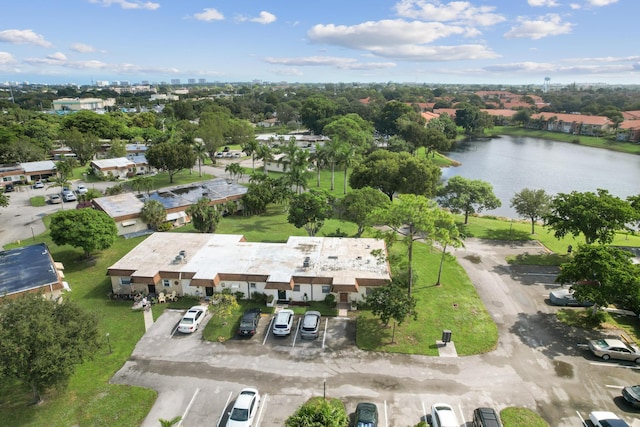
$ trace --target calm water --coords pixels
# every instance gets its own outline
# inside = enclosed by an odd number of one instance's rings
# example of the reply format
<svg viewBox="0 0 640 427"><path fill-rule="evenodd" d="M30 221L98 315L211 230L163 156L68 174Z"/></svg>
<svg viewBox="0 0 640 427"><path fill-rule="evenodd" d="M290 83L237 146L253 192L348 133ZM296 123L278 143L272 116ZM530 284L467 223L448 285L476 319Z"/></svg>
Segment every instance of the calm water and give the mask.
<svg viewBox="0 0 640 427"><path fill-rule="evenodd" d="M535 138L503 136L495 139L457 143L453 151L446 153L447 156L462 163L462 166L443 169L443 179L458 175L466 178L483 180L492 184L495 193L502 203L502 207L492 211L483 211L482 214L490 214L514 218L519 216L509 207L511 198L523 188L544 189L548 194L595 191L599 188L606 189L611 193L622 198L640 193L640 156Z"/></svg>

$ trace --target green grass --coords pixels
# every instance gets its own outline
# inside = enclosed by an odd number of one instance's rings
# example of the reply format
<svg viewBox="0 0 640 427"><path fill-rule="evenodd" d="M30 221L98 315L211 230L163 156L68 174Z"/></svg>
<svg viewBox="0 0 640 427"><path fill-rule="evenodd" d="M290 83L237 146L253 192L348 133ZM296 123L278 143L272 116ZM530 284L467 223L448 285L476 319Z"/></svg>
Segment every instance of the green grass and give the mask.
<svg viewBox="0 0 640 427"><path fill-rule="evenodd" d="M44 196L35 196L30 198L30 202L31 206L36 207L41 207L46 205L46 201Z"/></svg>
<svg viewBox="0 0 640 427"><path fill-rule="evenodd" d="M549 427L549 424L536 413L529 409L520 407L509 407L504 409L499 413L504 427Z"/></svg>
<svg viewBox="0 0 640 427"><path fill-rule="evenodd" d="M393 331L392 324L386 330L379 320L368 311L361 311L357 319L357 344L361 349L389 352L432 355L438 355L436 341L441 339L442 329L452 330L452 337L459 355L467 355L487 352L495 348L498 336L497 328L479 297L475 288L462 268L453 256L447 255L441 280L441 286L437 287L433 285L437 278L437 271L440 259L440 252L431 252L427 246L417 242L414 247L414 268L418 278L412 291L417 301L418 320L408 319L402 324L396 327L395 342L391 343ZM394 251L406 250L399 242L392 247Z"/></svg>

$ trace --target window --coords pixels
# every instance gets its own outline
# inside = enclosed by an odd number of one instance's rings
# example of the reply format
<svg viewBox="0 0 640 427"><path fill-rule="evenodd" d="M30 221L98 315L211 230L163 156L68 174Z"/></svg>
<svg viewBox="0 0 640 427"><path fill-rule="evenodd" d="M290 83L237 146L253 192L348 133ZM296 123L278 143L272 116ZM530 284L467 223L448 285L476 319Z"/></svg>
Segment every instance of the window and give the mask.
<svg viewBox="0 0 640 427"><path fill-rule="evenodd" d="M163 282L163 286L167 287L171 286L171 283L169 279L163 279L162 282Z"/></svg>
<svg viewBox="0 0 640 427"><path fill-rule="evenodd" d="M256 289L256 283L250 283L250 288L252 289Z"/></svg>
<svg viewBox="0 0 640 427"><path fill-rule="evenodd" d="M129 277L121 277L120 280L120 284L123 285L130 285L131 283L131 278Z"/></svg>
<svg viewBox="0 0 640 427"><path fill-rule="evenodd" d="M365 290L365 295L370 296L373 290L373 289L369 287L366 287Z"/></svg>
<svg viewBox="0 0 640 427"><path fill-rule="evenodd" d="M295 292L299 292L300 290L300 285L294 285L293 291Z"/></svg>
<svg viewBox="0 0 640 427"><path fill-rule="evenodd" d="M323 294L327 294L330 293L331 289L331 286L329 285L323 285L322 288L322 292Z"/></svg>

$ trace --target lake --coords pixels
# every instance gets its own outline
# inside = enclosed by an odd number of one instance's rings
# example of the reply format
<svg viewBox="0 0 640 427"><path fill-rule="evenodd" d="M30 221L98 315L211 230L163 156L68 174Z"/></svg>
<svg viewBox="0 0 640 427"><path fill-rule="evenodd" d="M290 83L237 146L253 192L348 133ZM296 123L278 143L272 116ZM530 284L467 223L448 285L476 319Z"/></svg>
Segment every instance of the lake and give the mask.
<svg viewBox="0 0 640 427"><path fill-rule="evenodd" d="M509 207L511 198L523 188L536 189L543 189L549 194L595 191L599 188L606 189L612 194L622 198L632 195L640 194L640 156L537 138L513 136L502 136L494 139L459 142L446 156L461 163L461 166L443 169L443 180L458 175L466 178L483 180L492 184L495 193L502 203L502 207L495 210L480 212L484 215L488 214L513 218L519 218L514 210Z"/></svg>

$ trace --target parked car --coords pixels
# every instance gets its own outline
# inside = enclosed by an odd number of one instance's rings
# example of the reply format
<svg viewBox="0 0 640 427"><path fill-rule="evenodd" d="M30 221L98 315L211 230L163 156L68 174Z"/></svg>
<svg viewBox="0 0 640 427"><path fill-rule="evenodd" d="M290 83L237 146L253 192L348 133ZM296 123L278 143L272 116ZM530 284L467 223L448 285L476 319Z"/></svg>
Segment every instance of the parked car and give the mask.
<svg viewBox="0 0 640 427"><path fill-rule="evenodd" d="M300 334L301 338L306 339L316 339L319 335L319 331L321 320L321 313L317 311L307 311L304 316L303 320Z"/></svg>
<svg viewBox="0 0 640 427"><path fill-rule="evenodd" d="M4 188L4 192L7 193L12 192L14 191L14 187L13 184L7 184Z"/></svg>
<svg viewBox="0 0 640 427"><path fill-rule="evenodd" d="M630 361L640 364L640 350L636 347L626 343L619 339L598 339L588 341L588 346L592 353L598 357L600 357L604 360L615 359Z"/></svg>
<svg viewBox="0 0 640 427"><path fill-rule="evenodd" d="M438 403L431 406L431 412L427 418L428 423L433 427L458 427L460 425L453 409L450 405L443 403Z"/></svg>
<svg viewBox="0 0 640 427"><path fill-rule="evenodd" d="M79 195L86 194L88 191L87 187L83 185L78 185L76 189L76 193Z"/></svg>
<svg viewBox="0 0 640 427"><path fill-rule="evenodd" d="M38 180L33 184L33 188L35 189L39 189L44 188L44 182L40 180Z"/></svg>
<svg viewBox="0 0 640 427"><path fill-rule="evenodd" d="M362 402L357 404L355 415L354 427L378 427L378 412L377 407L375 404L368 402Z"/></svg>
<svg viewBox="0 0 640 427"><path fill-rule="evenodd" d="M75 201L77 200L76 196L72 191L68 190L64 190L62 193L62 197L65 202L70 202Z"/></svg>
<svg viewBox="0 0 640 427"><path fill-rule="evenodd" d="M611 412L605 411L594 411L590 413L589 418L592 423L595 427L630 427L625 421L621 419L615 414Z"/></svg>
<svg viewBox="0 0 640 427"><path fill-rule="evenodd" d="M236 158L240 158L241 156L241 154L237 152L236 152L232 154L232 157Z"/></svg>
<svg viewBox="0 0 640 427"><path fill-rule="evenodd" d="M222 158L224 157L224 153L222 152L216 152L215 157L218 158Z"/></svg>
<svg viewBox="0 0 640 427"><path fill-rule="evenodd" d="M473 427L502 427L502 425L498 413L492 408L481 407L474 410L473 417Z"/></svg>
<svg viewBox="0 0 640 427"><path fill-rule="evenodd" d="M273 326L273 334L277 336L285 336L290 334L293 324L294 314L293 310L289 309L281 309L277 314Z"/></svg>
<svg viewBox="0 0 640 427"><path fill-rule="evenodd" d="M260 318L261 312L260 308L250 308L245 311L241 319L240 324L238 331L238 334L244 336L251 336L255 335Z"/></svg>
<svg viewBox="0 0 640 427"><path fill-rule="evenodd" d="M593 305L593 303L588 301L580 301L575 298L574 293L571 289L565 288L557 289L549 293L549 297L550 301L553 305L562 306L588 307Z"/></svg>
<svg viewBox="0 0 640 427"><path fill-rule="evenodd" d="M178 326L178 331L182 333L191 333L197 330L200 324L205 317L207 309L207 307L198 305L200 306L194 306L189 309L183 317Z"/></svg>
<svg viewBox="0 0 640 427"><path fill-rule="evenodd" d="M53 194L49 196L49 203L52 204L58 204L62 203L62 199L60 195L56 194Z"/></svg>
<svg viewBox="0 0 640 427"><path fill-rule="evenodd" d="M231 410L228 415L229 415L226 426L229 427L248 427L252 426L255 417L260 403L260 396L258 390L254 388L246 388L241 390Z"/></svg>
<svg viewBox="0 0 640 427"><path fill-rule="evenodd" d="M632 386L628 386L623 388L622 392L622 396L627 403L636 408L640 408L640 385L634 385Z"/></svg>

